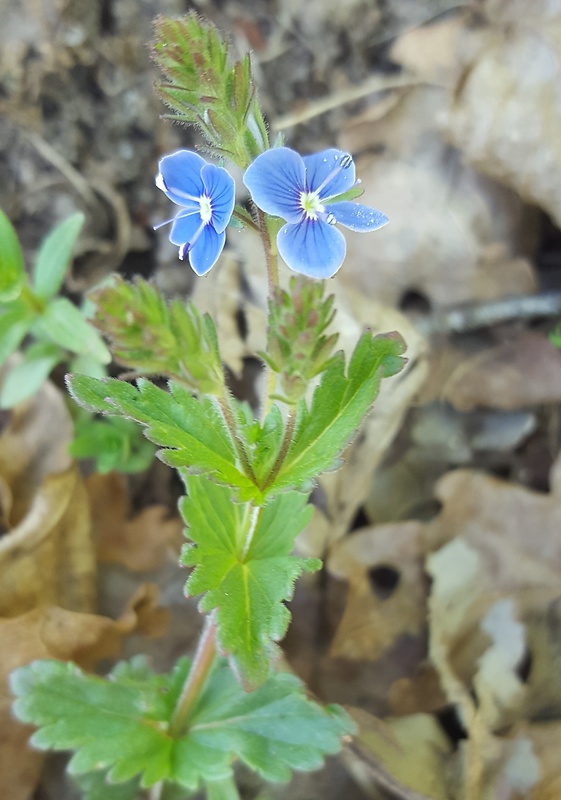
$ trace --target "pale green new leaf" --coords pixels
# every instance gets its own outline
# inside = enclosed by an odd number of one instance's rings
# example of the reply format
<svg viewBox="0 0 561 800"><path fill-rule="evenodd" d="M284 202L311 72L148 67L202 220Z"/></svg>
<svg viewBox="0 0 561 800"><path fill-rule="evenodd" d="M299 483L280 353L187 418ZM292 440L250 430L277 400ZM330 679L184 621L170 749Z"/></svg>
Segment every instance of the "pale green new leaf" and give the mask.
<svg viewBox="0 0 561 800"><path fill-rule="evenodd" d="M215 480L237 488L241 499L261 497L260 491L254 484L238 467L235 451L219 409L211 398L197 399L188 391L172 384L172 395L145 379L138 379L136 388L126 382L114 379L97 379L82 375L73 375L67 381L69 390L77 402L91 411L117 416L124 416L135 420L146 427L146 436L154 443L165 448L157 454L163 461L175 467L186 467L190 470L210 476Z"/></svg>
<svg viewBox="0 0 561 800"><path fill-rule="evenodd" d="M33 333L40 338L43 338L59 346L78 354L87 354L93 356L102 364L108 364L111 360L111 355L97 332L84 317L81 311L66 298L62 297L57 297L49 303L46 309L33 325Z"/></svg>
<svg viewBox="0 0 561 800"><path fill-rule="evenodd" d="M34 293L38 298L49 299L58 293L62 285L71 260L75 244L84 222L84 216L80 211L69 217L52 230L43 241L40 248L34 265L32 287Z"/></svg>
<svg viewBox="0 0 561 800"><path fill-rule="evenodd" d="M0 390L0 408L6 409L12 407L35 394L47 378L55 365L63 359L64 355L60 348L47 342L39 342L27 348L22 360L8 371L2 383Z"/></svg>
<svg viewBox="0 0 561 800"><path fill-rule="evenodd" d="M401 356L404 349L403 340L396 334L374 337L367 331L358 342L352 356L346 373L342 354L332 360L314 393L310 408L303 400L299 402L293 440L280 470L270 485L264 487L269 494L290 487L306 487L323 472L335 469L341 464L341 453L354 436L362 420L373 404L378 392L381 379L396 374L403 366L404 360Z"/></svg>
<svg viewBox="0 0 561 800"><path fill-rule="evenodd" d="M265 506L260 508L232 503L231 491L197 476L186 475L187 496L182 500L181 511L189 527L187 534L194 544L186 547L183 558L184 564L196 567L185 585L190 596L205 593L199 605L204 612L217 608L218 641L221 651L228 654L232 665L245 686L260 685L269 676L271 659L276 653L275 643L284 636L290 617L284 602L292 597L295 580L303 570L315 570L322 564L316 559L298 558L290 555L296 535L306 526L314 510L307 504L305 495L295 492L278 495Z"/></svg>
<svg viewBox="0 0 561 800"><path fill-rule="evenodd" d="M18 348L33 323L35 316L29 306L20 299L9 303L4 310L0 312L0 365L4 363Z"/></svg>
<svg viewBox="0 0 561 800"><path fill-rule="evenodd" d="M239 758L269 781L288 780L292 769L305 770L321 766L324 756L340 749L341 737L353 731L353 724L342 710L336 707L322 708L305 697L301 682L294 676L284 673L273 675L262 687L249 694L244 692L225 663L218 664L211 674L183 732L173 735L168 725L189 669L189 661L183 658L170 675L154 676L138 659L130 664L119 664L108 680L85 673L74 665L56 661L37 661L12 673L11 688L17 699L13 707L18 718L38 727L30 742L39 749L74 750L68 769L73 776L101 772L109 784L124 784L135 779L145 788L164 780L194 790L208 782L225 781L232 773L232 763ZM108 790L107 799L129 800L126 793L122 798Z"/></svg>
<svg viewBox="0 0 561 800"><path fill-rule="evenodd" d="M0 303L6 303L18 297L26 279L23 256L17 235L10 221L4 212L0 210Z"/></svg>

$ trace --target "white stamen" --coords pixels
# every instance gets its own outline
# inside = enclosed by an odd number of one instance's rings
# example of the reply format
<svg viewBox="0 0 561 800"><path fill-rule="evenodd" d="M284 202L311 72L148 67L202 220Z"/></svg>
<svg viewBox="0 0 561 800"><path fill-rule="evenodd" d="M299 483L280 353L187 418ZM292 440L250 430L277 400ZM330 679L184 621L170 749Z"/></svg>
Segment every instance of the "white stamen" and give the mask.
<svg viewBox="0 0 561 800"><path fill-rule="evenodd" d="M353 162L352 156L349 154L344 154L337 165L328 175L321 184L315 191L318 193L329 183L342 171L349 168ZM339 156L335 156L336 162L339 158Z"/></svg>
<svg viewBox="0 0 561 800"><path fill-rule="evenodd" d="M199 198L200 210L200 215L202 220L205 225L210 222L212 218L212 207L211 200L208 196L204 195Z"/></svg>
<svg viewBox="0 0 561 800"><path fill-rule="evenodd" d="M315 192L301 192L300 199L300 205L305 214L308 219L317 220L319 216L325 212L324 205L320 202L319 194L316 190Z"/></svg>

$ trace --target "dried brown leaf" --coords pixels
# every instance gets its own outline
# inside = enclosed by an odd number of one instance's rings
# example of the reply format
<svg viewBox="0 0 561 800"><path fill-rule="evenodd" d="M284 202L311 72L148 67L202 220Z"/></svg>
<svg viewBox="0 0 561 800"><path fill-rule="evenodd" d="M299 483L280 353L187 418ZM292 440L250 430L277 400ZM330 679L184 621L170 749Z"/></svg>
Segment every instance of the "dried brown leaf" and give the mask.
<svg viewBox="0 0 561 800"><path fill-rule="evenodd" d="M343 539L333 547L328 563L328 569L332 575L349 583L349 590L345 611L331 646L331 656L375 660L401 636L419 637L424 629L426 612L426 589L423 577L422 524L415 522L404 523L364 529Z"/></svg>
<svg viewBox="0 0 561 800"><path fill-rule="evenodd" d="M484 4L492 23L478 29L476 46L471 36L468 52L464 53L463 73L452 95L444 124L450 141L461 149L467 159L480 170L514 189L525 199L542 207L559 223L561 219L561 147L558 133L561 123L561 101L558 90L561 68L558 56L561 42L561 10L558 4L541 0L531 3L489 0Z"/></svg>
<svg viewBox="0 0 561 800"><path fill-rule="evenodd" d="M130 519L130 506L126 477L115 472L104 475L94 474L89 477L86 484L92 511L92 528L99 563L119 564L135 572L155 570L162 566L166 561L177 560L182 541L183 524L178 515L169 519L167 509L160 505L149 506Z"/></svg>
<svg viewBox="0 0 561 800"><path fill-rule="evenodd" d="M369 298L395 305L409 292L421 293L434 308L477 300L497 299L509 295L533 293L537 287L532 268L525 258L533 235L534 217L511 192L478 173L444 142L438 128L438 119L448 103L448 91L442 88L419 86L404 93L399 104L375 124L350 124L339 138L339 146L352 152L377 153L357 158L357 173L366 191L359 202L379 208L389 217L391 223L372 237L352 233L347 235L347 260L341 272L341 281L360 290Z"/></svg>
<svg viewBox="0 0 561 800"><path fill-rule="evenodd" d="M486 348L456 365L442 387L442 398L448 401L461 411L469 411L478 407L485 407L514 410L537 404L560 402L561 396L561 352L541 333L524 330L511 332L506 340Z"/></svg>

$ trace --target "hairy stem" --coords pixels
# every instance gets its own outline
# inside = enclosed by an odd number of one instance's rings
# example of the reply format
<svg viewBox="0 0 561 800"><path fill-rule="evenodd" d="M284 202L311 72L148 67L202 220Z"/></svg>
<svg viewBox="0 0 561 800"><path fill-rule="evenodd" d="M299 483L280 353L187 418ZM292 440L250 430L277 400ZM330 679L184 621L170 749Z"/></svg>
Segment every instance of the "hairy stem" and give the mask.
<svg viewBox="0 0 561 800"><path fill-rule="evenodd" d="M223 396L218 398L218 400L222 413L244 471L247 476L257 485L257 479L251 464L249 460L243 443L239 437L234 413L231 406L231 398L227 389Z"/></svg>
<svg viewBox="0 0 561 800"><path fill-rule="evenodd" d="M270 236L264 213L256 207L256 213L260 235L265 255L266 260L268 283L268 296L270 301L274 300L275 292L279 284L277 256L272 249ZM261 416L263 420L268 413L274 392L276 379L275 374L268 363L265 365L266 377L266 388L262 403L262 411Z"/></svg>
<svg viewBox="0 0 561 800"><path fill-rule="evenodd" d="M293 439L296 415L289 412L287 418L287 422L282 442L276 459L270 472L265 479L263 488L265 489L271 485L279 472L285 459Z"/></svg>
<svg viewBox="0 0 561 800"><path fill-rule="evenodd" d="M216 653L216 626L213 613L207 618L190 670L171 719L170 728L170 734L174 736L180 734L187 719L205 684L215 659Z"/></svg>

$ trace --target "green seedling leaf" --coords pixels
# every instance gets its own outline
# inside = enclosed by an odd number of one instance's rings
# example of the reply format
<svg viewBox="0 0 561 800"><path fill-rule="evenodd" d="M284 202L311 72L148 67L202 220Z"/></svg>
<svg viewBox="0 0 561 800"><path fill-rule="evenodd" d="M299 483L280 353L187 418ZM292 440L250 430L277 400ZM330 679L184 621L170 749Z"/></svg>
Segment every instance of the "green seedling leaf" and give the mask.
<svg viewBox="0 0 561 800"><path fill-rule="evenodd" d="M352 355L346 375L343 355L333 358L314 393L310 409L302 399L298 405L294 436L286 458L274 480L266 489L271 493L289 487L306 487L322 472L336 469L341 463L340 456L345 446L349 443L377 396L381 379L396 374L404 364L403 357L404 341L396 334L374 337L367 331L359 341Z"/></svg>
<svg viewBox="0 0 561 800"><path fill-rule="evenodd" d="M2 364L16 351L31 327L35 318L35 316L29 306L20 300L12 301L3 311L0 311L0 364Z"/></svg>
<svg viewBox="0 0 561 800"><path fill-rule="evenodd" d="M44 239L38 253L33 271L32 290L37 297L48 300L58 293L63 283L65 275L71 262L72 256L76 241L83 226L85 217L81 212L77 212L55 227Z"/></svg>
<svg viewBox="0 0 561 800"><path fill-rule="evenodd" d="M34 395L48 377L55 365L63 360L64 354L61 349L49 343L40 342L29 347L24 355L23 360L10 369L3 381L0 391L0 408L7 409L12 407Z"/></svg>
<svg viewBox="0 0 561 800"><path fill-rule="evenodd" d="M17 235L10 221L4 212L0 210L0 303L10 302L18 297L26 281L26 277L23 256Z"/></svg>
<svg viewBox="0 0 561 800"><path fill-rule="evenodd" d="M75 423L75 437L69 447L69 451L72 456L79 459L94 459L96 471L102 474L114 471L130 474L145 471L153 460L155 453L155 446L143 436L140 428L135 422L125 418L111 417L104 419L96 419L83 410L84 416L77 419Z"/></svg>
<svg viewBox="0 0 561 800"><path fill-rule="evenodd" d="M171 394L157 387L146 379L138 379L136 388L130 384L114 379L97 379L77 375L69 377L67 381L70 392L78 403L91 411L116 416L125 416L145 426L147 439L165 448L157 454L163 461L174 467L186 467L191 471L205 474L217 481L238 488L240 500L259 499L262 495L257 486L239 469L233 445L218 407L212 398L197 399L190 392L175 384L171 384Z"/></svg>
<svg viewBox="0 0 561 800"><path fill-rule="evenodd" d="M268 780L283 781L289 779L292 769L307 770L321 767L324 756L340 749L341 737L354 731L352 723L342 709L335 707L322 708L304 696L301 681L289 674L275 674L261 688L250 694L243 691L226 665L220 662L213 670L183 732L173 735L170 721L189 668L189 662L184 658L170 675L156 676L137 664L120 664L108 679L86 674L74 665L55 661L37 661L12 673L11 688L17 699L13 709L20 720L38 726L30 742L39 749L74 750L68 769L72 776L100 772L109 785L138 780L143 789L162 781L174 783L193 791L208 781L221 781L231 777L233 760L240 759Z"/></svg>
<svg viewBox="0 0 561 800"><path fill-rule="evenodd" d="M102 364L108 364L111 360L111 355L97 332L85 319L81 311L66 298L59 297L51 301L44 312L33 325L33 332L36 336L47 340L74 353L93 356Z"/></svg>
<svg viewBox="0 0 561 800"><path fill-rule="evenodd" d="M185 585L188 595L205 594L199 603L202 612L217 608L218 640L221 652L229 655L231 664L245 686L253 687L262 683L269 676L271 658L278 653L275 644L284 636L291 616L283 602L292 598L295 580L304 570L313 571L322 566L319 560L294 557L290 555L296 536L310 520L314 508L306 504L306 496L296 492L279 495L264 507L258 508L233 503L230 489L210 482L199 476L184 475L188 495L181 502L181 512L188 526L187 534L193 543L184 549L183 564L196 567Z"/></svg>

